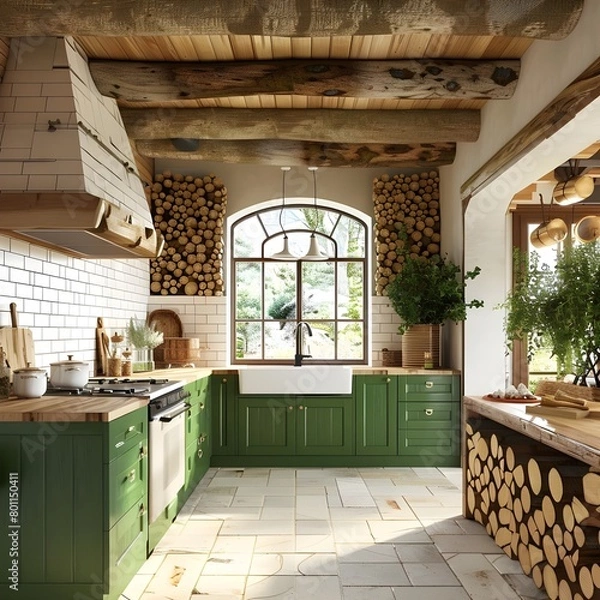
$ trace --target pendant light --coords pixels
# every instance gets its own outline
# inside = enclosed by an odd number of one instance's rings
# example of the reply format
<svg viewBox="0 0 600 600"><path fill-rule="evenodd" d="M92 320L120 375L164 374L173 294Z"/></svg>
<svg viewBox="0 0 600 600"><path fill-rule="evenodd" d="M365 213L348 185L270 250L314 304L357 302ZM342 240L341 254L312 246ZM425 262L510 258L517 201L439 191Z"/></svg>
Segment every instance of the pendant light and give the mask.
<svg viewBox="0 0 600 600"><path fill-rule="evenodd" d="M558 218L547 220L544 211L543 195L539 193L539 197L542 214L542 223L531 232L530 237L530 242L534 247L539 249L553 246L563 241L567 236L568 232L568 228L566 224L562 219Z"/></svg>
<svg viewBox="0 0 600 600"><path fill-rule="evenodd" d="M283 250L273 254L270 258L285 261L296 260L299 258L289 251L289 241L282 222L282 217L285 206L285 188L286 190L285 181L287 172L290 170L290 167L281 167L282 175L282 204L279 215L279 225L284 235L283 238Z"/></svg>
<svg viewBox="0 0 600 600"><path fill-rule="evenodd" d="M302 258L302 260L315 261L329 260L329 256L321 251L316 236L316 231L314 228L310 237L310 242L308 251ZM318 167L307 167L313 173L313 189L315 212L317 209L317 196L316 173Z"/></svg>

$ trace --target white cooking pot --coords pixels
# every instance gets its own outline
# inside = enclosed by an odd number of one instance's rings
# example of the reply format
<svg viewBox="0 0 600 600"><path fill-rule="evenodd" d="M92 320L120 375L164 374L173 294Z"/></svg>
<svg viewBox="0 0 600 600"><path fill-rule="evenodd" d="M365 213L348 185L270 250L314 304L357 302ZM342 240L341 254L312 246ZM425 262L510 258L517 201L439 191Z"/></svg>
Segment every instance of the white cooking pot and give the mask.
<svg viewBox="0 0 600 600"><path fill-rule="evenodd" d="M41 397L47 391L47 372L43 369L29 366L24 368L16 369L13 373L13 393L20 398L34 398Z"/></svg>
<svg viewBox="0 0 600 600"><path fill-rule="evenodd" d="M86 362L73 360L72 355L68 355L68 360L50 364L50 382L53 388L79 389L82 388L89 382L89 364Z"/></svg>

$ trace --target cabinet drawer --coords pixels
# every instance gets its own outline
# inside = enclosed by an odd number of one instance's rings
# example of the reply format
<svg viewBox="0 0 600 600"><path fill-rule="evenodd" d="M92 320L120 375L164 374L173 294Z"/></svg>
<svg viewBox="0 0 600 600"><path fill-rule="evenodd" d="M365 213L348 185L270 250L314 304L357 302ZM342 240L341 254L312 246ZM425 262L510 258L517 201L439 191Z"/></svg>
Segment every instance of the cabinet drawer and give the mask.
<svg viewBox="0 0 600 600"><path fill-rule="evenodd" d="M459 423L459 417L460 403L456 402L423 402L414 402L400 403L399 408L399 427L404 428L412 428L425 429L434 428L447 429Z"/></svg>
<svg viewBox="0 0 600 600"><path fill-rule="evenodd" d="M435 400L446 401L459 400L458 393L458 378L453 376L441 375L424 375L412 376L401 378L400 387L400 398L409 401L420 401Z"/></svg>
<svg viewBox="0 0 600 600"><path fill-rule="evenodd" d="M399 430L399 455L419 456L428 457L432 464L436 464L436 459L445 459L459 455L460 439L460 431L443 431L435 430L409 429L409 430Z"/></svg>
<svg viewBox="0 0 600 600"><path fill-rule="evenodd" d="M109 511L107 528L110 529L133 504L146 494L147 484L147 449L145 444L132 448L123 455L109 464L107 468L108 473Z"/></svg>
<svg viewBox="0 0 600 600"><path fill-rule="evenodd" d="M143 407L129 414L108 423L108 445L106 461L104 462L109 462L119 457L135 446L146 443L148 427L148 411L147 407Z"/></svg>
<svg viewBox="0 0 600 600"><path fill-rule="evenodd" d="M147 507L144 497L130 508L108 533L109 541L109 591L113 597L112 593L122 591L127 583L145 561L146 557L146 547L148 526L147 521Z"/></svg>

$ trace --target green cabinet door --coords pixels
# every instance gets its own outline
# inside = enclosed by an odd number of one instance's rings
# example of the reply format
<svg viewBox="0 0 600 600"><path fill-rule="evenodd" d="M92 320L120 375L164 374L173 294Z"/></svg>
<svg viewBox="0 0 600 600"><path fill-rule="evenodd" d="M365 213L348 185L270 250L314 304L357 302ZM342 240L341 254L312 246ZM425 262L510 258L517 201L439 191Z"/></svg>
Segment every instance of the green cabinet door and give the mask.
<svg viewBox="0 0 600 600"><path fill-rule="evenodd" d="M239 434L240 432L239 451L240 455L292 455L295 451L295 406L292 400L284 398L245 395L239 397L238 402Z"/></svg>
<svg viewBox="0 0 600 600"><path fill-rule="evenodd" d="M353 385L356 408L356 455L390 456L397 455L397 377L392 377L385 375L363 375L354 377Z"/></svg>
<svg viewBox="0 0 600 600"><path fill-rule="evenodd" d="M354 455L354 401L352 396L333 396L297 396L295 400L296 438L296 455Z"/></svg>
<svg viewBox="0 0 600 600"><path fill-rule="evenodd" d="M212 454L217 455L238 455L236 432L236 400L239 394L238 389L238 375L213 375L211 381L211 426L212 438L211 442Z"/></svg>

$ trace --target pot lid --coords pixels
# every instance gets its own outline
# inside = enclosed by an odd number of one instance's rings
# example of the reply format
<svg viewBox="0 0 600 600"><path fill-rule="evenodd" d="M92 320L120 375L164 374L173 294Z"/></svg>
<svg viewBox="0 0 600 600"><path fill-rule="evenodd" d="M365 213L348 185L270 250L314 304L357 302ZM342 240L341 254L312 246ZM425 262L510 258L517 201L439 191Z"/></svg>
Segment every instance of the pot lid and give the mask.
<svg viewBox="0 0 600 600"><path fill-rule="evenodd" d="M15 374L22 373L38 373L38 372L46 374L46 370L39 367L31 366L31 363L27 363L27 366L16 369L12 372Z"/></svg>
<svg viewBox="0 0 600 600"><path fill-rule="evenodd" d="M69 360L51 363L50 362L50 366L67 366L80 365L87 366L88 364L87 362L83 361L73 360L73 355L68 355L68 359Z"/></svg>

